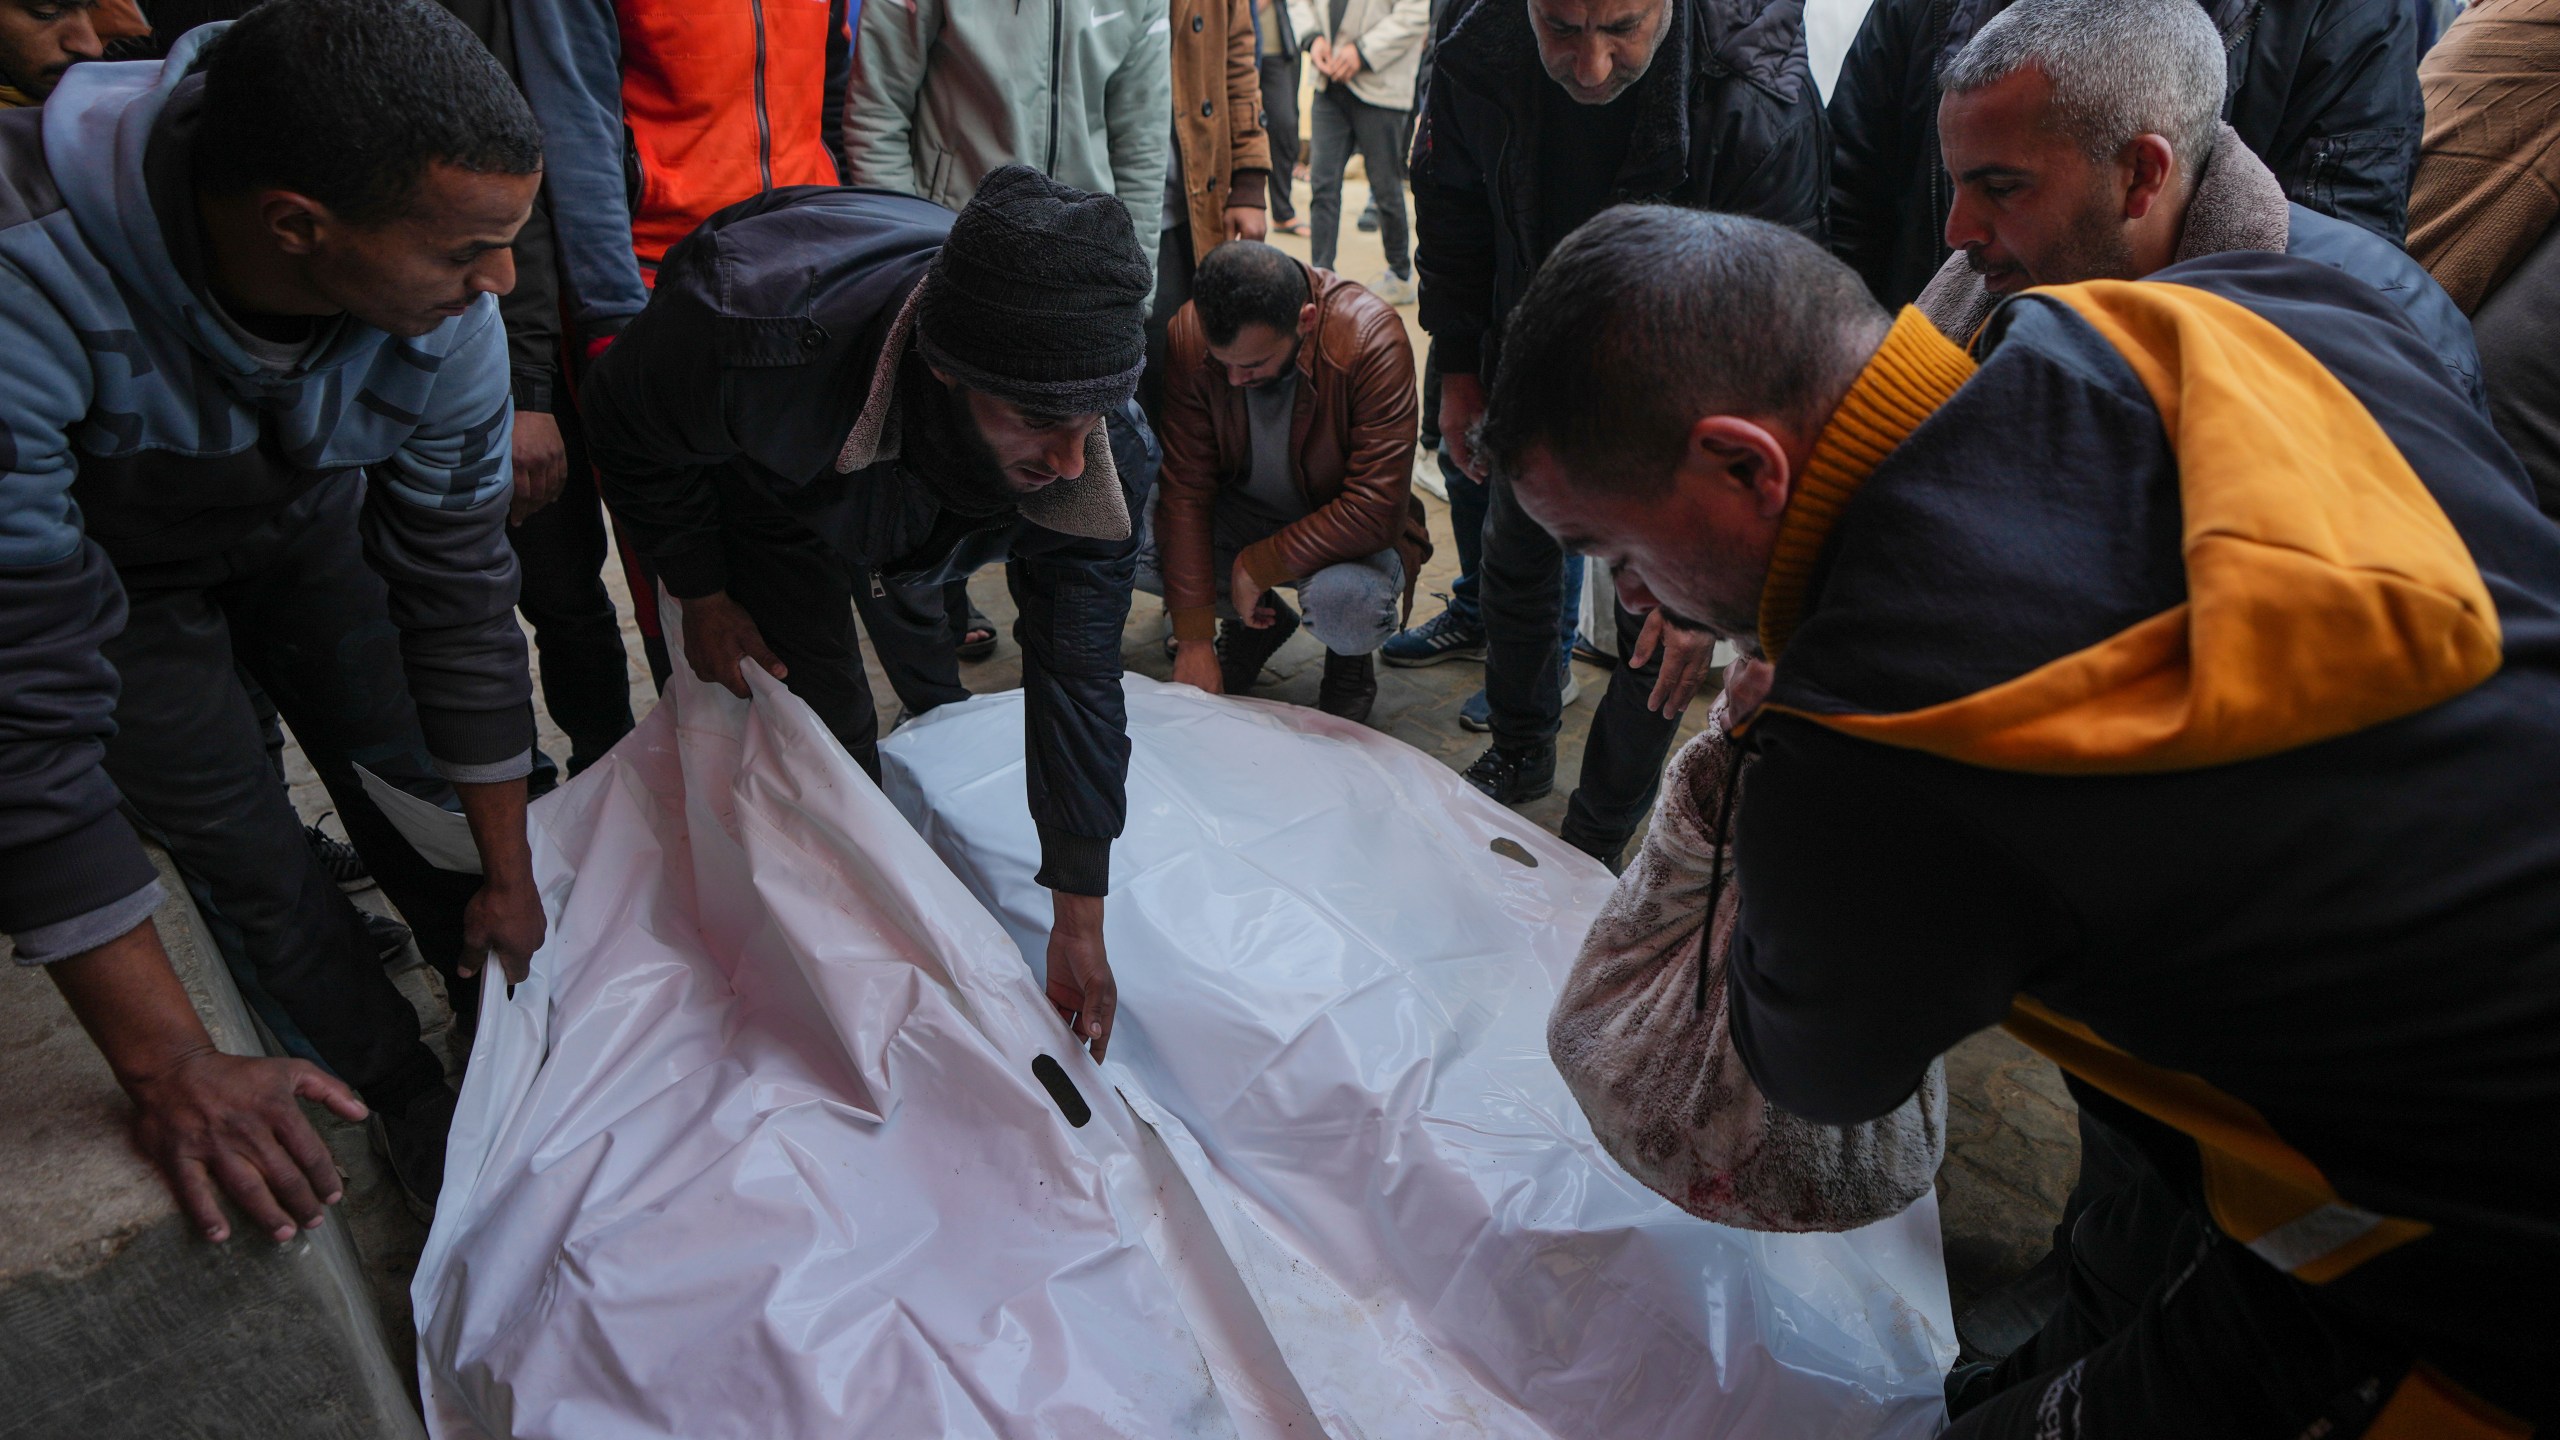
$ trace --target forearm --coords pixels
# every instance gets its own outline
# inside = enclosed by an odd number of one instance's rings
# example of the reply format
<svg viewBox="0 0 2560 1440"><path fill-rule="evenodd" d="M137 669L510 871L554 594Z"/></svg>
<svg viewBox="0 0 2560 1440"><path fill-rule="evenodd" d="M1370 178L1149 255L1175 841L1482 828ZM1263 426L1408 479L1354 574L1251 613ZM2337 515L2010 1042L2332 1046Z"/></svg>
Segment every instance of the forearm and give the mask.
<svg viewBox="0 0 2560 1440"><path fill-rule="evenodd" d="M124 934L89 951L44 967L122 1085L129 1089L158 1078L192 1056L215 1051L215 1045L168 960L154 923L147 919Z"/></svg>
<svg viewBox="0 0 2560 1440"><path fill-rule="evenodd" d="M482 864L483 875L490 883L531 884L530 849L526 823L527 787L524 780L456 784L456 788Z"/></svg>

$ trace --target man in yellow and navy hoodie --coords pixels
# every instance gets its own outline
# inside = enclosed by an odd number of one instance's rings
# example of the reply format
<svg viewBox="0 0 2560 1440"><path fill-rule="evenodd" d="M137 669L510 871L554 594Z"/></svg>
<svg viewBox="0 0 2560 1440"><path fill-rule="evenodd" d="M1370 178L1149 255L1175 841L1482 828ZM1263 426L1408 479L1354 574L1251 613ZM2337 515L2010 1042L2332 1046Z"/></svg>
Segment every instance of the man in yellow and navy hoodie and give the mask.
<svg viewBox="0 0 2560 1440"><path fill-rule="evenodd" d="M2202 1243L2109 1337L1965 1415L1961 1436L2520 1436L2560 1415L2560 807L2560 535L2522 498L2513 458L2403 317L2373 291L2320 264L2261 251L2200 257L2141 282L2091 281L2011 297L1963 350L1910 310L1889 318L1847 269L1792 233L1742 218L1634 206L1605 213L1557 250L1515 312L1482 443L1561 542L1609 560L1630 608L1664 607L1772 663L1727 841L1742 902L1728 969L1730 1039L1771 1103L1813 1121L1849 1125L1894 1111L1949 1045L1996 1022L2045 1052L2199 1217Z"/></svg>

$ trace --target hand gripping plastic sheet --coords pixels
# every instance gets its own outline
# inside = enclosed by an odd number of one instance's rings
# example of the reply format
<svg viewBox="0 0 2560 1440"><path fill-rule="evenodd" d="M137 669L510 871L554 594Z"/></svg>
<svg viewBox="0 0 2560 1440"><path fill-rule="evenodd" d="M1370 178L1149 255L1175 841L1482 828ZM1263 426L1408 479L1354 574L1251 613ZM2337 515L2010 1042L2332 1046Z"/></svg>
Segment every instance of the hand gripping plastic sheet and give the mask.
<svg viewBox="0 0 2560 1440"><path fill-rule="evenodd" d="M1932 1207L1844 1237L1756 1237L1691 1221L1623 1178L1596 1149L1540 1046L1544 1014L1606 875L1393 741L1307 713L1130 681L1136 763L1108 935L1124 1002L1110 1063L1098 1071L1068 1044L1031 968L1046 917L1021 790L1019 697L988 697L911 724L892 742L892 785L969 883L956 879L798 702L757 674L752 705L691 680L680 668L664 703L611 757L535 808L535 860L553 930L525 986L489 988L436 1225L413 1288L430 1427L438 1436L742 1436L1837 1436L1927 1434L1950 1341ZM1031 1073L1036 1056L1053 1056L1094 1114L1076 1128Z"/></svg>

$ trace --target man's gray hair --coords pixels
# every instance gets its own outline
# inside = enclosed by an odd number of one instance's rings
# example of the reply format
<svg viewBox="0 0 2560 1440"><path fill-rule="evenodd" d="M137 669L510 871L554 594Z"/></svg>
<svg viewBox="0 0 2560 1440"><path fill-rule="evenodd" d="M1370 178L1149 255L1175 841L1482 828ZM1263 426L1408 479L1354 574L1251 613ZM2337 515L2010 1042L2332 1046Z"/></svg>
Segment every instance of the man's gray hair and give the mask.
<svg viewBox="0 0 2560 1440"><path fill-rule="evenodd" d="M2159 133L2171 143L2182 176L2199 174L2214 143L2227 81L2226 56L2220 33L2197 0L2016 0L1946 63L1939 78L1942 94L1958 95L1980 90L2032 65L2049 78L2055 117L2093 161L2112 161L2141 133Z"/></svg>

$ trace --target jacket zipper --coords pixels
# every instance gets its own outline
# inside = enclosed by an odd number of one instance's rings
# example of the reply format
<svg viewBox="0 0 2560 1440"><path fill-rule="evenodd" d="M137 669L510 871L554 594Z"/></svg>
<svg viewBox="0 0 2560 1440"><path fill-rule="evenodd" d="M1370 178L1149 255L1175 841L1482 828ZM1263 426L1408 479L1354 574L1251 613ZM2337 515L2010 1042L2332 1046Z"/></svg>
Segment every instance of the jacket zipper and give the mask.
<svg viewBox="0 0 2560 1440"><path fill-rule="evenodd" d="M771 131L766 88L767 42L762 0L751 0L750 7L755 34L755 54L753 76L754 105L759 139L759 159L762 190L769 191L773 188Z"/></svg>
<svg viewBox="0 0 2560 1440"><path fill-rule="evenodd" d="M1049 135L1045 173L1054 176L1057 169L1060 132L1062 74L1065 55L1063 0L1051 0L1053 32L1053 49L1049 104Z"/></svg>

